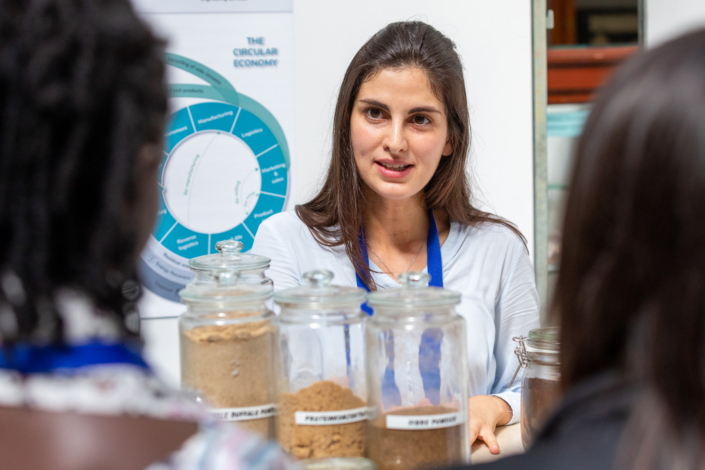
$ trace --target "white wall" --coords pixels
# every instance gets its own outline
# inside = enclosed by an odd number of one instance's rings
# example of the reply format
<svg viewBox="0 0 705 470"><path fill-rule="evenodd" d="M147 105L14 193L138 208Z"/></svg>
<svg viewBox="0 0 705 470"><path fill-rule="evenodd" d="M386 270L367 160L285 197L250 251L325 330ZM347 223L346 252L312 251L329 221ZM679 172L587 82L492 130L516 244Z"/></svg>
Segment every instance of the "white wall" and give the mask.
<svg viewBox="0 0 705 470"><path fill-rule="evenodd" d="M705 27L705 0L645 0L646 14L646 34L645 39L647 46L651 47L680 35L690 30L698 28Z"/></svg>
<svg viewBox="0 0 705 470"><path fill-rule="evenodd" d="M178 318L152 318L141 320L141 335L145 344L144 353L145 359L150 365L161 379L170 385L176 387L180 386L180 356L178 330Z"/></svg>

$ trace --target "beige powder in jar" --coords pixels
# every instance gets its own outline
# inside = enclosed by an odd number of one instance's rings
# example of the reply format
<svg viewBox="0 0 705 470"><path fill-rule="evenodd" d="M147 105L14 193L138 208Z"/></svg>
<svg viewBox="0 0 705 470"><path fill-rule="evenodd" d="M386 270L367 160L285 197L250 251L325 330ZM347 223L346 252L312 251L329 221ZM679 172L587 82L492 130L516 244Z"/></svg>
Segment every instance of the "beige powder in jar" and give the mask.
<svg viewBox="0 0 705 470"><path fill-rule="evenodd" d="M214 409L247 407L273 404L274 390L273 358L275 337L273 326L269 320L233 324L200 326L181 332L181 356L182 384L195 391ZM274 436L274 415L266 418L243 421L237 421L238 425L256 432L268 439Z"/></svg>
<svg viewBox="0 0 705 470"><path fill-rule="evenodd" d="M316 459L332 457L363 457L365 453L365 432L366 420L343 424L319 425L314 426L296 424L295 415L297 411L313 412L353 410L365 407L365 402L354 394L349 388L341 386L331 381L319 381L294 393L283 393L279 395L278 432L278 440L283 449L298 459Z"/></svg>

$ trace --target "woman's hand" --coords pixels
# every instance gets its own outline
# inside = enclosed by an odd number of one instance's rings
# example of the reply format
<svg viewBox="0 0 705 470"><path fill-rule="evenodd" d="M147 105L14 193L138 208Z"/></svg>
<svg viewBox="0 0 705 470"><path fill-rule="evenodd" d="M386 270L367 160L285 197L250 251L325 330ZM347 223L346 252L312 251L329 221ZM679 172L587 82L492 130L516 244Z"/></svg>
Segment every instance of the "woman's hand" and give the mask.
<svg viewBox="0 0 705 470"><path fill-rule="evenodd" d="M509 405L502 399L494 396L484 395L479 395L469 398L470 421L469 428L471 445L478 439L484 441L492 454L499 454L500 450L498 446L495 434L496 427L507 423L511 420L513 413Z"/></svg>

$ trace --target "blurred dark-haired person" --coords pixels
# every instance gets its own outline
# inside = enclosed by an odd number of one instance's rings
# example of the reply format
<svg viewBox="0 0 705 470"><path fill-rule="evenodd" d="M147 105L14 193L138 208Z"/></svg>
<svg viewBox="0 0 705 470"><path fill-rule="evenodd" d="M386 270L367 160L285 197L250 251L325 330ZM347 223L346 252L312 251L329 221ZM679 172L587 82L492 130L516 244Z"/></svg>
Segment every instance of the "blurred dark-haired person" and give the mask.
<svg viewBox="0 0 705 470"><path fill-rule="evenodd" d="M159 469L284 469L290 467L277 447L204 418L204 412L187 398L161 384L141 357L138 329L136 263L154 223L157 210L157 172L162 156L163 126L167 109L162 42L137 18L127 0L0 0L0 466L5 469L106 469L143 468L155 462Z"/></svg>
<svg viewBox="0 0 705 470"><path fill-rule="evenodd" d="M705 468L705 173L705 29L687 35L632 58L618 71L601 93L588 120L578 148L567 204L563 236L563 252L552 312L560 322L562 383L567 395L526 454L476 467L489 470L514 469L631 469L648 470Z"/></svg>

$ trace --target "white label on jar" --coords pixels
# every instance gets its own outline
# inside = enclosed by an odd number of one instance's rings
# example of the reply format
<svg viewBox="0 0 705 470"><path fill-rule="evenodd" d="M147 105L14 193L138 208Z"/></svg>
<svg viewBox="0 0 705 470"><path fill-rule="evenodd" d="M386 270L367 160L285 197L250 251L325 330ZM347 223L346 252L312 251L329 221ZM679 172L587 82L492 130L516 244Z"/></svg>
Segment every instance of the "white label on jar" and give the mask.
<svg viewBox="0 0 705 470"><path fill-rule="evenodd" d="M345 424L368 420L368 407L338 411L314 412L295 411L295 423L298 425L324 425Z"/></svg>
<svg viewBox="0 0 705 470"><path fill-rule="evenodd" d="M235 408L222 408L210 409L209 411L217 416L220 420L227 421L244 421L268 418L276 415L277 408L275 404L267 404L258 406Z"/></svg>
<svg viewBox="0 0 705 470"><path fill-rule="evenodd" d="M445 428L454 426L464 422L464 413L460 412L449 413L433 415L386 415L386 426L388 429L411 430L421 430Z"/></svg>

